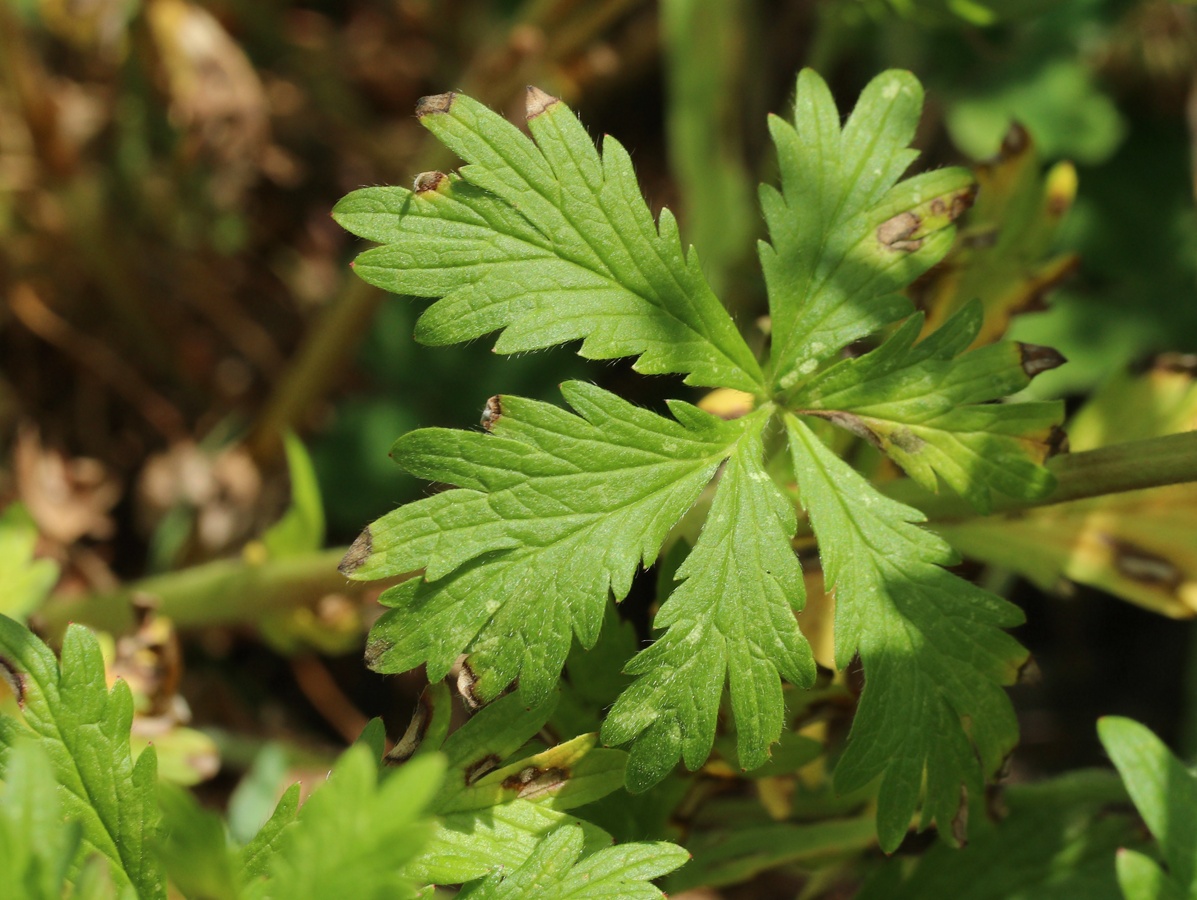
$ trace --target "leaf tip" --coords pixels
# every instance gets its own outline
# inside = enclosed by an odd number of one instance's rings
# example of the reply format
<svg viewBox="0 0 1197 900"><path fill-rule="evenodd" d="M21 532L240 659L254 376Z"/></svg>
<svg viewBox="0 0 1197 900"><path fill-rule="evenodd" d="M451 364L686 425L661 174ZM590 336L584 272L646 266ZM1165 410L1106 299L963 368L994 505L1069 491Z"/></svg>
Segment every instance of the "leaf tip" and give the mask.
<svg viewBox="0 0 1197 900"><path fill-rule="evenodd" d="M418 174L413 181L413 191L417 194L422 194L433 191L437 191L446 182L448 177L444 173L437 171L429 171Z"/></svg>
<svg viewBox="0 0 1197 900"><path fill-rule="evenodd" d="M503 414L502 401L502 395L494 395L487 400L486 404L481 416L480 423L481 427L488 433L493 431L494 427Z"/></svg>
<svg viewBox="0 0 1197 900"><path fill-rule="evenodd" d="M351 577L367 561L372 552L372 533L370 528L366 527L353 542L339 564L338 569L344 576Z"/></svg>
<svg viewBox="0 0 1197 900"><path fill-rule="evenodd" d="M1067 362L1067 358L1053 348L1039 345L1017 342L1021 366L1028 377L1033 378L1043 372L1054 369Z"/></svg>
<svg viewBox="0 0 1197 900"><path fill-rule="evenodd" d="M385 638L375 638L368 641L363 656L366 666L373 671L379 671L379 666L383 657L391 650L394 645L393 641Z"/></svg>
<svg viewBox="0 0 1197 900"><path fill-rule="evenodd" d="M19 708L24 709L25 704L26 688L25 675L8 658L0 657L0 676L9 686Z"/></svg>
<svg viewBox="0 0 1197 900"><path fill-rule="evenodd" d="M449 112L454 100L457 96L456 92L450 92L422 97L416 103L415 114L419 118L434 114L443 114Z"/></svg>
<svg viewBox="0 0 1197 900"><path fill-rule="evenodd" d="M560 102L560 98L554 96L533 85L528 85L526 99L526 118L530 120L542 114L554 105Z"/></svg>

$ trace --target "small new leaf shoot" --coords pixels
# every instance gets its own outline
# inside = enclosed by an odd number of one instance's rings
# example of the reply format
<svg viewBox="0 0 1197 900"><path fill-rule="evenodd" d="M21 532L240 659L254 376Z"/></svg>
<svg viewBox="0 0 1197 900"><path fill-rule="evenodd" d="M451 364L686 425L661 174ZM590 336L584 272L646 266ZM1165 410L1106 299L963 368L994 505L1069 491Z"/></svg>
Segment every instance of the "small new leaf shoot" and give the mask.
<svg viewBox="0 0 1197 900"><path fill-rule="evenodd" d="M22 625L0 615L0 666L12 685L23 717L0 715L0 776L6 777L16 742L33 741L47 756L54 772L63 818L79 823L82 831L78 862L95 853L103 856L115 886L131 886L141 898L165 897L159 860L149 849L158 820L156 801L156 755L151 747L134 761L130 750L130 729L133 716L133 698L127 685L119 680L109 692L106 684L104 664L97 638L83 626L71 625L65 634L60 664L50 649Z"/></svg>

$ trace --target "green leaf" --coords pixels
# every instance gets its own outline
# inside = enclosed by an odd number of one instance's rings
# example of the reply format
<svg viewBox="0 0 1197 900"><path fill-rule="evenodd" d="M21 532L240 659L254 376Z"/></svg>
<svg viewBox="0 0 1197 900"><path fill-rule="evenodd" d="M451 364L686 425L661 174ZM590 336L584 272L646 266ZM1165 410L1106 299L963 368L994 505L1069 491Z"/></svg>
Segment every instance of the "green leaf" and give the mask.
<svg viewBox="0 0 1197 900"><path fill-rule="evenodd" d="M552 748L528 755L516 752L545 725L556 704L556 695L531 708L524 705L519 694L510 694L484 708L445 741L443 751L450 767L444 783L429 808L440 818L431 840L421 855L408 866L408 874L424 883L455 884L481 877L498 867L515 868L527 859L543 836L565 825L581 825L590 850L610 844L609 834L564 812L602 797L623 787L626 753L596 748L595 735L583 735Z"/></svg>
<svg viewBox="0 0 1197 900"><path fill-rule="evenodd" d="M923 89L909 72L888 71L871 80L844 126L825 82L810 69L799 75L793 127L774 115L768 123L778 151L782 191L763 185L759 194L772 243L760 243L759 250L768 289L772 319L772 356L767 370L773 390L790 391L846 345L875 332L913 310L909 301L897 293L939 260L952 245L954 231L949 225L972 201L971 175L964 169L940 169L897 182L918 154L909 148L922 109Z"/></svg>
<svg viewBox="0 0 1197 900"><path fill-rule="evenodd" d="M427 662L430 681L444 678L461 653L469 653L469 667L479 677L472 690L481 701L493 698L518 676L522 693L531 704L548 696L558 679L574 633L584 648L595 644L609 593L625 597L637 567L651 565L668 531L695 501L744 426L725 422L684 403L671 403L675 422L634 406L592 385L571 381L562 386L563 394L580 416L541 402L506 396L492 400L491 435L433 428L413 432L398 440L392 454L407 469L428 479L462 486L400 508L369 527L346 558L341 570L355 578L382 578L424 568L424 578L407 581L384 594L381 602L392 607L372 628L367 654L371 668L398 673Z"/></svg>
<svg viewBox="0 0 1197 900"><path fill-rule="evenodd" d="M339 900L343 898L399 898L416 896L416 885L403 871L403 865L418 854L432 832L432 823L424 811L439 789L445 767L444 758L432 755L416 759L378 783L379 770L368 747L358 744L341 755L326 783L318 787L300 809L293 822L278 833L274 852L270 855L265 878L251 882L244 893L248 897L303 897L315 900Z"/></svg>
<svg viewBox="0 0 1197 900"><path fill-rule="evenodd" d="M858 818L832 819L811 824L786 822L773 822L762 825L736 825L700 833L687 840L687 847L693 855L692 863L670 878L665 885L672 894L699 888L713 888L747 881L756 875L781 866L803 868L804 863L812 867L831 856L860 853L872 845L875 839L874 823L870 815Z"/></svg>
<svg viewBox="0 0 1197 900"><path fill-rule="evenodd" d="M655 643L632 660L625 671L641 677L617 700L602 729L604 741L617 744L636 739L629 762L628 783L631 790L644 790L665 776L680 756L691 770L705 762L710 752L725 681L729 684L741 765L750 770L767 762L769 745L778 739L782 728L784 708L780 676L799 686L810 686L815 674L811 650L799 631L793 612L802 608L805 596L801 569L790 542L796 529L794 510L764 468L761 434L766 421L760 413L752 415L726 466L698 543L676 574L683 581L657 613L655 627L669 629Z"/></svg>
<svg viewBox="0 0 1197 900"><path fill-rule="evenodd" d="M155 849L162 861L171 884L185 897L209 900L236 900L239 896L239 874L236 857L230 850L227 829L221 817L215 812L202 808L189 791L173 784L163 783L159 785L159 806L162 813L162 828Z"/></svg>
<svg viewBox="0 0 1197 900"><path fill-rule="evenodd" d="M158 819L156 804L156 761L153 749L145 750L134 764L129 745L133 708L131 692L122 680L108 691L102 657L96 637L82 626L70 625L64 638L61 667L49 648L24 627L0 615L0 665L13 683L23 717L0 716L0 773L7 775L15 741L33 739L51 761L64 819L79 822L82 828L81 856L97 853L105 858L114 884L120 889L129 884L142 898L165 897L159 863L149 849Z"/></svg>
<svg viewBox="0 0 1197 900"><path fill-rule="evenodd" d="M1121 848L1116 857L1117 876L1124 900L1186 900L1187 895L1171 880L1154 859L1142 853Z"/></svg>
<svg viewBox="0 0 1197 900"><path fill-rule="evenodd" d="M238 853L241 875L244 881L267 876L272 856L276 851L287 829L295 819L299 805L300 786L297 782L287 789L280 798L272 814L248 843L243 846Z"/></svg>
<svg viewBox="0 0 1197 900"><path fill-rule="evenodd" d="M1025 388L1035 374L1064 361L1054 350L1015 343L992 344L962 354L981 326L982 308L974 301L927 338L915 344L922 323L919 316L910 317L881 347L862 357L842 360L803 386L789 401L798 412L826 419L868 439L907 471L922 486L934 492L940 479L984 513L991 508L993 490L1018 498L1038 499L1054 489L1054 478L1042 464L1051 451L1063 416L1062 402L989 403Z"/></svg>
<svg viewBox="0 0 1197 900"><path fill-rule="evenodd" d="M263 534L262 541L272 559L299 555L318 550L323 546L325 526L322 500L314 466L304 446L294 434L288 433L283 437L291 484L291 503L285 514Z"/></svg>
<svg viewBox="0 0 1197 900"><path fill-rule="evenodd" d="M13 895L30 900L58 900L67 895L67 879L78 855L81 833L78 823L64 820L52 766L44 749L30 740L19 740L10 750L5 762L4 781L0 786L0 881Z"/></svg>
<svg viewBox="0 0 1197 900"><path fill-rule="evenodd" d="M1135 806L1158 843L1168 871L1169 893L1186 897L1197 896L1197 775L1173 755L1162 741L1143 725L1122 717L1104 717L1098 721L1099 737L1123 780ZM1145 868L1141 860L1119 860L1119 879ZM1126 897L1134 899L1136 895L1126 891Z"/></svg>
<svg viewBox="0 0 1197 900"><path fill-rule="evenodd" d="M916 858L896 857L883 864L859 893L857 900L924 900L941 897L956 900L1119 900L1114 861L1115 849L1135 839L1135 828L1129 817L1112 813L1111 806L1126 803L1113 773L1081 770L1044 783L1005 786L1000 796L1005 816L995 822L984 798L973 798L969 845L960 849L938 844Z"/></svg>
<svg viewBox="0 0 1197 900"><path fill-rule="evenodd" d="M0 515L0 613L22 621L39 607L59 579L59 567L53 560L33 558L39 532L30 515L21 504L15 503L8 506Z"/></svg>
<svg viewBox="0 0 1197 900"><path fill-rule="evenodd" d="M836 665L845 669L859 653L865 675L865 687L846 749L834 772L838 791L850 792L882 775L878 804L878 831L882 848L891 852L901 841L922 798L924 825L934 819L948 839L959 841L957 817L967 796L978 796L985 777L995 772L1017 741L1017 723L1002 685L1012 684L1027 653L1003 630L1023 621L1020 609L942 569L957 560L944 541L913 524L925 519L918 511L886 498L826 447L797 417L785 416L801 499L817 535L826 582L836 597Z"/></svg>
<svg viewBox="0 0 1197 900"><path fill-rule="evenodd" d="M416 178L415 192L393 187L360 189L342 200L333 211L337 221L354 234L386 244L359 256L354 269L366 281L397 293L443 298L424 314L417 325L417 339L432 344L453 344L503 329L494 349L512 354L583 338L580 354L595 360L638 355L635 369L646 374L685 373L687 383L761 391L762 375L754 356L703 277L695 252L684 254L674 217L664 209L655 225L638 187L628 154L613 138L606 137L601 158L587 133L565 104L537 89L528 88L528 126L536 142L475 100L455 92L422 99L416 110L422 124L468 163L456 176L428 172Z"/></svg>
<svg viewBox="0 0 1197 900"><path fill-rule="evenodd" d="M546 836L523 864L509 874L497 871L484 881L464 888L458 897L471 900L582 900L586 898L615 898L619 900L637 900L641 898L660 898L664 896L650 881L683 865L690 857L685 849L669 843L634 843L605 848L583 858L584 836L581 827L564 826Z"/></svg>

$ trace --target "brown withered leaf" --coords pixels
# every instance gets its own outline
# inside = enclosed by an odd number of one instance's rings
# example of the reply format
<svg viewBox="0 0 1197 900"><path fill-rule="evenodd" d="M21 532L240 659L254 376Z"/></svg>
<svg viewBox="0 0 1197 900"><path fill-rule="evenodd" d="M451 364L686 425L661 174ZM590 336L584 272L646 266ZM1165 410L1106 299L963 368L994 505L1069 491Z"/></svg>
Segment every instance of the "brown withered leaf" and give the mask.
<svg viewBox="0 0 1197 900"><path fill-rule="evenodd" d="M992 343L1002 337L1016 314L1044 309L1044 296L1076 269L1078 258L1072 254L1048 256L1056 233L1076 194L1076 171L1069 162L1060 162L1041 177L1039 160L1030 137L1022 127L1015 124L1005 138L998 158L975 168L978 190L974 205L965 218L950 254L911 288L911 296L926 313L924 335L935 330L972 298L981 298L986 320L972 347Z"/></svg>
<svg viewBox="0 0 1197 900"><path fill-rule="evenodd" d="M135 632L117 638L111 650L105 652L106 677L110 685L120 678L128 685L134 697L134 715L131 738L135 752L152 744L157 752L160 777L175 783L189 785L212 778L220 768L219 751L210 737L186 726L191 717L190 709L178 691L182 670L182 657L176 632L170 620L155 615L153 598L141 597L136 600L138 623Z"/></svg>
<svg viewBox="0 0 1197 900"><path fill-rule="evenodd" d="M13 467L18 495L43 535L66 547L83 537L102 539L112 536L114 525L109 513L120 497L120 486L99 461L88 458L70 458L55 450L45 448L36 429L25 425L19 431L13 453Z"/></svg>

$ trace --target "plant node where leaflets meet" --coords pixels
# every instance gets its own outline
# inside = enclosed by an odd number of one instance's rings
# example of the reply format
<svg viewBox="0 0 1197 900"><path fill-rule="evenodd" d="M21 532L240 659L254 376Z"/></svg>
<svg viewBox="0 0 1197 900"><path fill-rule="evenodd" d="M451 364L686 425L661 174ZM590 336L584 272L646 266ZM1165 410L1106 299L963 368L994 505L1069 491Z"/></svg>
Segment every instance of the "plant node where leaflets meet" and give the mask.
<svg viewBox="0 0 1197 900"><path fill-rule="evenodd" d="M427 427L400 437L391 454L409 473L453 488L402 507L371 524L345 558L342 571L356 580L415 574L381 596L388 610L371 630L367 661L380 672L401 672L423 665L436 682L465 654L476 699L487 703L517 683L525 704L540 704L556 690L572 644L595 646L610 596L623 600L638 569L652 565L681 519L703 497L707 519L655 616L656 639L623 666L630 679L601 725L604 743L630 746L625 781L632 791L648 790L682 761L695 770L711 755L726 687L740 767L760 768L785 727L786 682L801 690L814 683L814 656L799 626L805 601L804 577L792 544L802 510L815 530L828 589L836 595L836 664L862 661L866 686L834 778L842 792L877 784L877 835L887 852L898 846L916 812L955 842L961 841L961 799L977 795L1016 742L1016 723L1006 692L1027 654L1004 630L1022 621L1018 608L948 572L956 554L922 526L920 512L884 496L825 444L825 422L867 440L927 489L945 485L985 512L996 495L1040 499L1054 487L1045 461L1063 413L1059 403L1000 403L1062 357L1020 344L998 343L970 349L983 322L979 304L968 304L921 341L922 318L902 292L950 250L955 220L973 201L974 183L967 169L947 168L901 178L918 154L909 147L922 109L922 87L909 72L887 71L870 82L845 122L818 74L799 75L794 122L770 117L781 183L759 191L770 239L759 247L772 324L769 355L759 361L706 281L695 250L685 248L668 209L654 223L622 145L606 136L600 152L566 104L536 88L528 89L527 135L481 104L458 92L424 98L416 109L422 125L466 162L457 172L420 174L412 188L368 187L343 198L333 213L343 228L381 245L358 256L354 270L366 281L399 294L436 298L415 326L420 341L441 346L497 333L495 351L511 354L577 340L586 359L634 358L636 372L681 374L690 385L741 390L755 399L749 413L727 421L679 400L658 416L593 385L571 381L560 388L569 408L506 394L490 401L482 432ZM864 338L880 340L874 350L852 359L841 351Z"/></svg>

